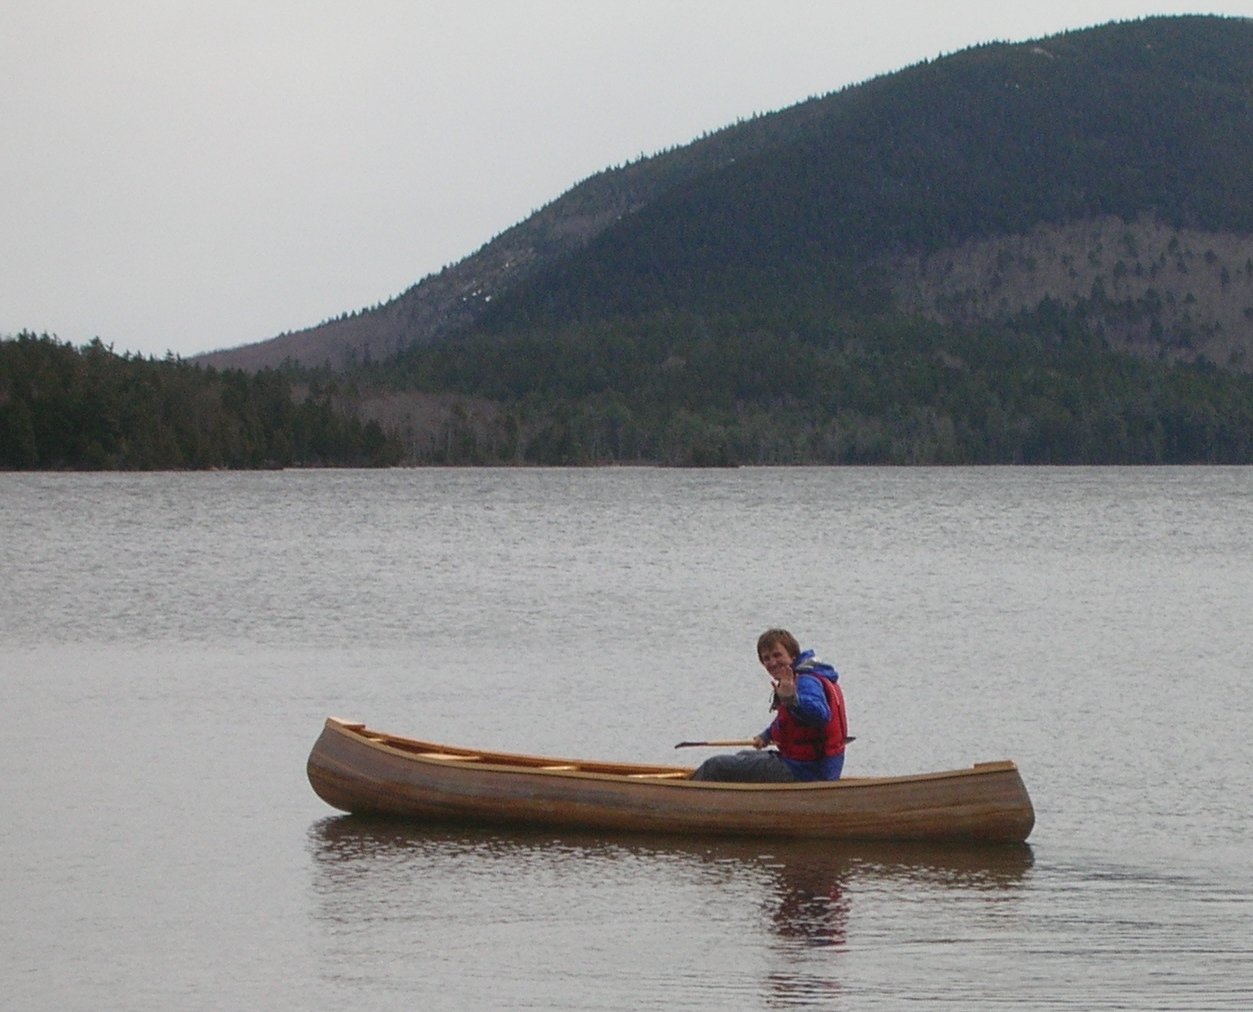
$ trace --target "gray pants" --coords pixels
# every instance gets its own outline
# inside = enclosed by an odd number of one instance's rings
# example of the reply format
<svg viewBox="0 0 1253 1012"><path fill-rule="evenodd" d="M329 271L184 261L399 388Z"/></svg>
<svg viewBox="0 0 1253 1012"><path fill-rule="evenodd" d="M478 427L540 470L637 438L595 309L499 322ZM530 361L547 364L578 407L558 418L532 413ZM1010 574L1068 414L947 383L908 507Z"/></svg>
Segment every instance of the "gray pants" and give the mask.
<svg viewBox="0 0 1253 1012"><path fill-rule="evenodd" d="M734 782L768 783L773 782L795 782L796 777L777 752L768 750L744 750L732 755L726 754L712 757L700 765L691 776L691 780Z"/></svg>

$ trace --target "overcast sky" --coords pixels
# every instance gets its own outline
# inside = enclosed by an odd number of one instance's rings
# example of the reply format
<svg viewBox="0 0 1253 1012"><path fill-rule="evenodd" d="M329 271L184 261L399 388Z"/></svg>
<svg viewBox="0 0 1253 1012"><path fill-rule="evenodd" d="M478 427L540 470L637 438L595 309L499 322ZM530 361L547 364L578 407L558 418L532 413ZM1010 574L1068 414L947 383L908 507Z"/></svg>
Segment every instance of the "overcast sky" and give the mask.
<svg viewBox="0 0 1253 1012"><path fill-rule="evenodd" d="M263 339L395 296L422 276L460 259L594 171L691 140L707 130L980 42L1023 39L1145 14L1196 12L1253 15L1253 0L1190 5L1116 0L878 0L762 0L617 0L477 2L208 0L0 0L0 334L43 330L79 344L97 335L119 351L184 355Z"/></svg>

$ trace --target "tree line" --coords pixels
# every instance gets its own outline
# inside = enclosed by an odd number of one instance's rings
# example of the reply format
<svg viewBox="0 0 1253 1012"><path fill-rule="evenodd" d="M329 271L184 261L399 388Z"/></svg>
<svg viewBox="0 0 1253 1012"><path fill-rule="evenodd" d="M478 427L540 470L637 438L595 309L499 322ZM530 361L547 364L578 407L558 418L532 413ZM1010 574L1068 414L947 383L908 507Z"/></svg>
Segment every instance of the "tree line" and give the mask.
<svg viewBox="0 0 1253 1012"><path fill-rule="evenodd" d="M1128 464L1253 463L1253 377L1201 363L1180 365L1115 353L1072 311L1047 303L1009 324L976 327L939 324L893 314L825 316L800 309L779 315L727 314L718 317L669 313L504 336L478 333L416 350L366 371L362 385L459 394L502 406L493 416L452 415L441 424L447 430L414 462L577 464L634 463L709 466L740 464Z"/></svg>
<svg viewBox="0 0 1253 1012"><path fill-rule="evenodd" d="M117 354L97 339L79 348L46 334L23 333L0 341L0 467L18 469L100 469L127 470L283 467L288 466L380 466L398 462L403 448L375 422L363 422L339 406L340 390L334 381L267 370L252 375L236 370L204 369L168 355L164 360Z"/></svg>
<svg viewBox="0 0 1253 1012"><path fill-rule="evenodd" d="M477 334L415 350L347 377L298 370L214 371L177 360L118 356L97 341L78 349L46 335L23 334L0 342L0 468L143 469L479 464L727 466L741 464L1253 464L1253 377L1200 364L1176 365L1114 353L1072 312L1047 304L1007 325L959 328L885 313L860 317L808 313L699 315L666 313L508 336ZM397 389L455 398L430 433L390 431L360 418L352 406Z"/></svg>

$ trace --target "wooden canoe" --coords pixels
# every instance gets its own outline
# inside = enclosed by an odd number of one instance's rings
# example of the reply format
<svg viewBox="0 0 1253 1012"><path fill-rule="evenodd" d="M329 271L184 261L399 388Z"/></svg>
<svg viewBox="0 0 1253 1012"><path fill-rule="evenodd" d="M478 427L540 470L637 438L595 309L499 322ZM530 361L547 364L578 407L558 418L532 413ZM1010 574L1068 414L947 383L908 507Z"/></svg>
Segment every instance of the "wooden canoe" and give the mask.
<svg viewBox="0 0 1253 1012"><path fill-rule="evenodd" d="M850 777L834 782L771 784L708 783L688 780L692 767L634 765L497 753L453 747L380 733L359 723L329 718L307 761L307 773L314 791L332 807L355 814L383 814L424 821L493 823L573 829L859 840L1024 842L1034 825L1034 810L1016 765L1010 761L980 763L968 769L892 777Z"/></svg>

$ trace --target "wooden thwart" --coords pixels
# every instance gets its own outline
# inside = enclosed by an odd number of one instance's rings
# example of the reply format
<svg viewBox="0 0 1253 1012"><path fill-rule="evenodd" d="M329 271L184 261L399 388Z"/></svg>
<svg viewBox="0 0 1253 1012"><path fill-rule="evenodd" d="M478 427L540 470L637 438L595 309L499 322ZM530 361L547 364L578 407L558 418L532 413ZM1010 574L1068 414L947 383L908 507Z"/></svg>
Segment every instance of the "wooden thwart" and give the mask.
<svg viewBox="0 0 1253 1012"><path fill-rule="evenodd" d="M472 755L458 754L443 752L418 752L414 754L421 758L464 761L479 761L482 757L478 755Z"/></svg>

